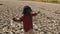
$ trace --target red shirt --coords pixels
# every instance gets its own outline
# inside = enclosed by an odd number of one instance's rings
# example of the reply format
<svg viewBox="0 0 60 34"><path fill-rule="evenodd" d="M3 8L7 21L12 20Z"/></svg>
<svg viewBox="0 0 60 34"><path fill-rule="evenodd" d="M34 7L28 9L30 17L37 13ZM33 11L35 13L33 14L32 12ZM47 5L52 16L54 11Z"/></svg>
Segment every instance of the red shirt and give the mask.
<svg viewBox="0 0 60 34"><path fill-rule="evenodd" d="M25 32L30 31L28 30L33 29L32 17L33 16L37 15L37 13L35 13L30 15L28 14L23 15L20 19L23 21L23 27Z"/></svg>

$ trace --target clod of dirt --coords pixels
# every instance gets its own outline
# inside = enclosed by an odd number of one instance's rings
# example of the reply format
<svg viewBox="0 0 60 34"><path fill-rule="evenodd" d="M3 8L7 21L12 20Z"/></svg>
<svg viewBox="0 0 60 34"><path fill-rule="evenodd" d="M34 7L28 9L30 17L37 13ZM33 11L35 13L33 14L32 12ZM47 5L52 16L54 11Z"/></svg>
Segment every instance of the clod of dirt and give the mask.
<svg viewBox="0 0 60 34"><path fill-rule="evenodd" d="M5 34L9 34L9 32L4 32Z"/></svg>
<svg viewBox="0 0 60 34"><path fill-rule="evenodd" d="M58 33L59 34L60 34L60 32Z"/></svg>
<svg viewBox="0 0 60 34"><path fill-rule="evenodd" d="M20 28L21 31L23 28Z"/></svg>
<svg viewBox="0 0 60 34"><path fill-rule="evenodd" d="M0 5L4 5L2 4L0 4Z"/></svg>
<svg viewBox="0 0 60 34"><path fill-rule="evenodd" d="M11 32L14 34L15 34L15 32Z"/></svg>

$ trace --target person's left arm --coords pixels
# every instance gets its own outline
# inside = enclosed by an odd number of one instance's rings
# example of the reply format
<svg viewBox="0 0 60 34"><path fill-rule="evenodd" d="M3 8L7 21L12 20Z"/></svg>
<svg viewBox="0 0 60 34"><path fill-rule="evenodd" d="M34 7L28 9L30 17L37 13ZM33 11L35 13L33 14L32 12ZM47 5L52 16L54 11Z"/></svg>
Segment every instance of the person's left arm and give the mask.
<svg viewBox="0 0 60 34"><path fill-rule="evenodd" d="M39 14L41 12L39 11L36 13L32 13L32 16L35 16Z"/></svg>

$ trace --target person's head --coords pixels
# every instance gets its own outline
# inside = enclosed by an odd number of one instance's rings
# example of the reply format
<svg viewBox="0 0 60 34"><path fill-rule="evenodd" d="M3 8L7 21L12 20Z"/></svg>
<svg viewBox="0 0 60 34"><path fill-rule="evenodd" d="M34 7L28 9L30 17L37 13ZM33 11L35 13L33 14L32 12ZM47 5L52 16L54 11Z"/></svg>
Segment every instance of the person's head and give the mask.
<svg viewBox="0 0 60 34"><path fill-rule="evenodd" d="M31 13L32 10L31 7L27 6L24 6L23 10L23 14Z"/></svg>

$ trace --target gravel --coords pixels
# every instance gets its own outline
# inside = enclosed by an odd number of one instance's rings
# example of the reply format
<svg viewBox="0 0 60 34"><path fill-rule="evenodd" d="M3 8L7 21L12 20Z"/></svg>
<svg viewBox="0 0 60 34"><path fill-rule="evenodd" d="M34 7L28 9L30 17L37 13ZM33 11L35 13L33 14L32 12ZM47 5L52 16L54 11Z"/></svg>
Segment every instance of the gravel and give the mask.
<svg viewBox="0 0 60 34"><path fill-rule="evenodd" d="M15 22L11 19L14 17L18 18L19 17L22 15L22 11L24 6L27 5L29 5L32 9L34 12L40 11L40 14L36 15L38 16L33 17L33 28L35 29L33 29L36 34L58 34L60 30L60 4L46 3L42 2L38 2L26 1L16 1L18 0L14 1L15 0L11 1L13 0L9 1L6 1L0 0L0 34L23 34L24 32L23 27L22 23L23 25L22 21L21 23L19 22Z"/></svg>

